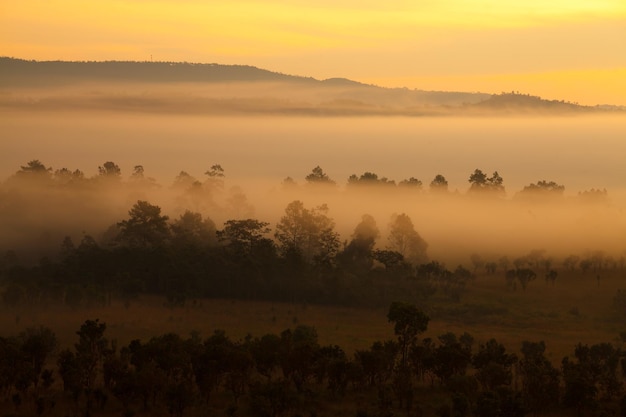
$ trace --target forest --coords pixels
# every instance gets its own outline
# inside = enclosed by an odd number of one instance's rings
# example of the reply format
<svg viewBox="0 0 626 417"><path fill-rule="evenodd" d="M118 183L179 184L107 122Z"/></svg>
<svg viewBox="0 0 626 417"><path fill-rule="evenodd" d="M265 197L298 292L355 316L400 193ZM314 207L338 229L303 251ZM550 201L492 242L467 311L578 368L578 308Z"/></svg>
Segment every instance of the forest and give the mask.
<svg viewBox="0 0 626 417"><path fill-rule="evenodd" d="M615 209L606 189L587 189L566 197L564 185L540 179L507 198L503 176L478 169L468 174L468 190L449 190L445 176L439 173L426 185L414 176L397 182L372 172L351 175L342 186L316 165L300 184L289 176L266 198L281 206L281 214L260 211L275 222L255 216L255 204L240 187L226 187L226 171L218 164L211 165L202 181L182 170L170 186L161 186L138 164L125 180L119 165L107 160L91 178L78 169L54 169L32 159L0 185L0 211L4 235L0 265L0 288L3 316L13 319L19 332L0 336L0 392L5 415L233 415L442 416L626 415L624 341L626 248L621 222L613 222L617 238L591 248L543 246L548 240L527 246L498 242L500 252L475 245L474 250L435 258L433 245L420 230L429 220L394 211L384 229L363 201L427 201L437 207L477 207L463 218L473 218L487 206L494 211L545 213L546 207L598 213ZM216 299L301 306L334 306L374 311L387 318L393 337L371 341L369 346L340 346L338 342L322 343L314 323L302 323L294 316L290 327L263 334L251 326L240 339L229 337L230 329L214 328L210 335L167 333L125 336L126 344L107 337L107 323L96 318L85 320L71 342L59 340L50 326L23 324L31 309L84 316L96 310L121 309L132 315L148 296L163 300L162 309L182 315ZM577 330L573 337L582 336L588 327L603 331L548 354L551 343L560 344L558 331L544 333L544 339L529 340L526 331L542 322ZM521 343L499 342L498 334L471 336L475 329L510 325ZM356 201L349 211L354 228L334 220L330 201ZM436 320L444 330L450 322L463 331L432 334L428 326Z"/></svg>

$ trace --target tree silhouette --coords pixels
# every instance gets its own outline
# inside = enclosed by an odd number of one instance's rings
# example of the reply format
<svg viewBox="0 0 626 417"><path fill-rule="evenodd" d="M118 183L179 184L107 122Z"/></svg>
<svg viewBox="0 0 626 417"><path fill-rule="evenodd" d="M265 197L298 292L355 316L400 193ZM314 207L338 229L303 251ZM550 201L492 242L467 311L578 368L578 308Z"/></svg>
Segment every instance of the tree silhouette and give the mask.
<svg viewBox="0 0 626 417"><path fill-rule="evenodd" d="M98 167L99 177L108 180L114 180L119 181L121 178L121 170L118 165L110 161L106 161L103 165Z"/></svg>
<svg viewBox="0 0 626 417"><path fill-rule="evenodd" d="M412 188L417 190L421 190L422 188L422 181L416 178L412 177L408 179L403 180L398 183L398 186L403 187Z"/></svg>
<svg viewBox="0 0 626 417"><path fill-rule="evenodd" d="M305 208L301 201L296 200L286 206L285 213L276 226L275 236L279 243L283 255L291 254L309 261L314 259L323 260L334 256L339 246L338 234L334 230L334 221L327 216L328 208L325 204L310 210Z"/></svg>
<svg viewBox="0 0 626 417"><path fill-rule="evenodd" d="M401 366L406 368L409 349L416 344L418 334L426 331L430 318L414 305L400 302L394 302L390 305L387 317L389 322L394 322L394 332L398 338L401 357Z"/></svg>
<svg viewBox="0 0 626 417"><path fill-rule="evenodd" d="M470 192L474 193L479 192L489 192L493 194L499 195L503 195L505 191L503 184L503 179L496 170L491 177L489 177L479 169L476 169L470 176L468 181L470 182Z"/></svg>
<svg viewBox="0 0 626 417"><path fill-rule="evenodd" d="M339 256L341 262L349 269L358 273L364 273L372 267L373 261L373 251L376 240L380 234L374 218L368 214L364 214L360 223L356 226L351 239Z"/></svg>
<svg viewBox="0 0 626 417"><path fill-rule="evenodd" d="M424 263L428 258L426 252L428 245L415 230L412 222L408 215L403 213L398 215L393 215L390 225L390 230L388 238L389 244L389 248L403 255L404 259L415 264Z"/></svg>
<svg viewBox="0 0 626 417"><path fill-rule="evenodd" d="M545 349L545 343L542 341L537 343L524 341L521 349L523 356L519 363L519 370L522 377L522 391L523 399L527 409L535 414L559 403L558 402L560 387L559 372L544 355Z"/></svg>
<svg viewBox="0 0 626 417"><path fill-rule="evenodd" d="M169 236L169 228L167 222L168 216L161 215L161 208L151 204L146 201L139 200L133 206L129 212L129 219L117 223L120 230L116 240L132 247L153 247L162 245Z"/></svg>
<svg viewBox="0 0 626 417"><path fill-rule="evenodd" d="M305 179L309 184L318 184L331 185L335 185L335 181L329 178L329 177L322 169L319 165L313 168L311 173L306 176Z"/></svg>
<svg viewBox="0 0 626 417"><path fill-rule="evenodd" d="M195 245L206 246L216 243L216 228L214 223L210 218L203 219L201 214L187 210L183 214L170 225L172 235L172 239L175 244L179 246Z"/></svg>
<svg viewBox="0 0 626 417"><path fill-rule="evenodd" d="M431 192L439 192L444 193L448 191L448 182L444 176L440 174L437 174L431 182L429 186Z"/></svg>
<svg viewBox="0 0 626 417"><path fill-rule="evenodd" d="M249 253L255 245L264 240L270 240L265 237L270 232L269 223L247 218L246 220L228 220L224 225L224 229L217 232L218 239L229 246L235 248L240 252Z"/></svg>

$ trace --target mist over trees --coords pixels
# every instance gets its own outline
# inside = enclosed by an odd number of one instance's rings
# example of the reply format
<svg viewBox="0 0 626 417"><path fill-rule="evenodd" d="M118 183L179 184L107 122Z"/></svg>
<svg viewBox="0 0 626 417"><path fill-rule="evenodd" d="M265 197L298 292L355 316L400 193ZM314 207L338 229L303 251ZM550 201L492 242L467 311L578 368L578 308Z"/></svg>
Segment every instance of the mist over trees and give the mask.
<svg viewBox="0 0 626 417"><path fill-rule="evenodd" d="M255 208L239 186L226 188L227 174L221 165L213 164L206 171L203 181L181 170L169 187L163 187L150 178L142 165L135 165L130 175L124 176L121 168L112 161L103 162L93 177L87 177L81 171L63 168L55 171L38 160L31 160L1 185L7 202L4 209L21 206L25 211L43 197L50 203L62 199L75 202L84 216L90 216L94 206L100 211L114 193L127 193L130 198L138 196L117 218L92 230L82 230L78 237L70 219L44 258L37 259L17 246L3 246L4 259L1 264L5 300L12 304L26 303L41 298L74 306L105 303L113 296L130 299L140 293L166 295L174 305L196 297L230 297L363 305L381 305L393 300L428 299L437 293L446 299L459 301L476 272L502 273L507 288L524 290L539 277L554 285L566 271L598 271L623 267L624 250L608 254L604 251L571 254L562 261L563 272L554 257L548 257L545 250L533 250L526 256L519 253L481 256L470 251L448 268L442 259L433 260L429 252L432 247L419 230L424 226L421 218L395 212L386 218L376 218L363 207L363 213L351 215L353 231L346 239L339 230L329 204L309 205L297 196L307 196L295 183L284 189L284 197L295 196L282 207L282 214L268 219L254 216ZM449 192L446 178L438 173L426 191L414 176L399 183L371 172L348 177L344 190L318 165L304 178L305 185L322 198L339 194L351 198L385 195L412 196L417 205L423 199L445 195L453 199L472 199L477 196L486 201L505 201L504 178L495 172L489 177L479 169L470 174L465 194ZM532 202L542 203L544 196L563 198L564 187L552 181L541 180L516 193L510 203L527 204L526 195L536 197ZM163 188L174 195L174 216L164 211L161 206L143 198ZM218 223L208 213L222 213ZM470 260L474 272L462 265ZM59 287L69 289L60 293L51 290ZM38 289L34 292L26 283L30 281ZM18 198L22 194L33 199L29 201Z"/></svg>

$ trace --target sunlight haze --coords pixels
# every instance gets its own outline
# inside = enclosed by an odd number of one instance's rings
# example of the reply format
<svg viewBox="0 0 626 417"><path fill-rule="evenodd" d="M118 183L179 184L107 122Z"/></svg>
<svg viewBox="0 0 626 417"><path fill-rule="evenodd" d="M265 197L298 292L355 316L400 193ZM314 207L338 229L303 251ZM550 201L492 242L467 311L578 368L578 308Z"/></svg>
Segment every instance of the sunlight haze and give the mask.
<svg viewBox="0 0 626 417"><path fill-rule="evenodd" d="M518 91L585 104L624 104L626 59L623 48L626 37L626 3L620 0L590 1L466 1L457 0L413 2L404 1L374 2L237 1L231 2L197 1L82 1L62 0L44 1L28 0L17 2L3 0L0 4L0 49L5 56L41 60L113 60L209 62L250 65L285 73L319 78L342 77L389 87L485 92Z"/></svg>

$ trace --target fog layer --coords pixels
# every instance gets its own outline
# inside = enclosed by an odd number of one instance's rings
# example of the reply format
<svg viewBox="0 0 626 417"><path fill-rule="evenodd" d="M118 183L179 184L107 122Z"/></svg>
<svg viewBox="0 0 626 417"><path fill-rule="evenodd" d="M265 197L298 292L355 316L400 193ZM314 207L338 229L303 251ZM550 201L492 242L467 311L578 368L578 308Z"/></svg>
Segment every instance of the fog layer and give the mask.
<svg viewBox="0 0 626 417"><path fill-rule="evenodd" d="M252 217L269 223L273 228L290 202L299 199L309 208L326 203L343 241L349 239L362 214L372 214L382 232L376 246L383 248L387 245L387 227L392 214L407 213L428 245L429 257L450 262L466 261L472 252L488 256L521 255L533 249L543 249L557 256L599 250L618 255L626 249L626 233L624 179L626 175L626 124L623 118L596 117L570 118L367 118L213 117L130 115L91 112L67 113L40 113L12 111L1 115L2 137L0 144L0 176L4 181L0 196L0 231L4 239L0 249L45 247L49 254L65 235L103 235L107 227L127 217L128 210L139 198L160 206L172 220L187 210L197 211L213 220L219 229L227 219ZM98 175L98 167L108 160L117 163L122 170L121 181L115 185L62 188L24 184L10 179L21 166L36 158L52 169L81 170L87 179ZM489 175L496 170L504 181L504 196L484 198L468 194L470 174L479 168ZM422 181L422 188L346 186L349 175L370 172L398 183L412 177ZM554 181L565 186L565 192L556 199L520 199L515 197L526 185L542 180ZM201 194L195 195L171 185L182 170L204 183ZM319 164L336 185L316 188L303 179ZM222 186L207 190L205 172L216 163L226 170ZM591 189L606 189L608 198L595 203L583 202L578 193ZM447 178L449 194L430 193L428 184L439 173ZM136 165L142 165L151 181L139 184L128 180ZM291 177L297 185L285 188L284 178Z"/></svg>

